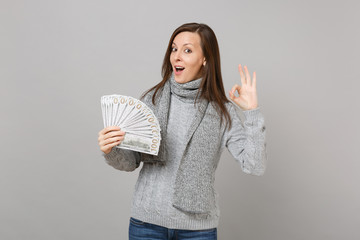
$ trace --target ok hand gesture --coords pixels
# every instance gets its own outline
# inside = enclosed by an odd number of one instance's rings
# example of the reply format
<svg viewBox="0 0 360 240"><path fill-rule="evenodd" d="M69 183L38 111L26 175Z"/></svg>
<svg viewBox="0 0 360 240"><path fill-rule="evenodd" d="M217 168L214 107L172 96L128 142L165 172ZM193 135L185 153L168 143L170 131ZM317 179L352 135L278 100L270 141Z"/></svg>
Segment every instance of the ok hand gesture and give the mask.
<svg viewBox="0 0 360 240"><path fill-rule="evenodd" d="M248 71L247 66L244 67L245 72L245 76L242 68L240 63L238 67L241 79L241 87L237 84L235 84L229 92L230 99L233 101L240 107L244 110L249 110L257 108L258 106L256 87L256 74L254 71L253 76L253 81L251 81L250 75ZM235 96L235 91L239 92L239 97Z"/></svg>

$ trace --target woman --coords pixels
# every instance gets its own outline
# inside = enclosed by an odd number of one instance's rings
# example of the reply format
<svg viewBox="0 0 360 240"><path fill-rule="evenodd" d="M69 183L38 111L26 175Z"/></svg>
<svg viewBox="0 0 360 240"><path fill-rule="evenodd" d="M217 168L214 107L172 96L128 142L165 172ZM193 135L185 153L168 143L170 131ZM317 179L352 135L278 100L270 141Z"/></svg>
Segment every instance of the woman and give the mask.
<svg viewBox="0 0 360 240"><path fill-rule="evenodd" d="M264 119L258 106L256 90L256 76L254 71L252 81L246 65L244 71L239 64L241 86L235 84L229 92L229 97L234 103L227 100L223 86L220 65L220 56L216 37L211 28L204 24L188 23L177 28L171 36L162 67L162 81L142 95L142 99L146 105L150 107L159 120L162 138L158 156L115 148L124 138L125 133L118 126L108 127L99 132L99 144L107 163L117 169L125 171L133 171L143 162L135 188L132 204L129 231L129 239L175 239L217 239L217 229L220 213L217 194L214 188L215 172L222 152L225 146L239 163L245 174L262 175L265 170L266 152ZM245 120L243 124L236 111L239 106L245 115ZM240 96L234 95L237 90Z"/></svg>

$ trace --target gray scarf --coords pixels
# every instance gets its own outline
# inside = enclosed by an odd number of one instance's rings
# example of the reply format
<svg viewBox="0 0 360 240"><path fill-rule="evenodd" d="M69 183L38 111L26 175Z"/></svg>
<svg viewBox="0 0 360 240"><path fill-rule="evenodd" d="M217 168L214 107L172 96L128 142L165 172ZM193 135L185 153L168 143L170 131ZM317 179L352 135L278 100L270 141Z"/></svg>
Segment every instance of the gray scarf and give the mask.
<svg viewBox="0 0 360 240"><path fill-rule="evenodd" d="M219 120L219 116L216 111L208 101L204 99L197 99L197 104L198 110L185 138L186 147L177 174L175 184L175 190L173 200L173 206L183 211L191 213L207 213L215 207L214 184L214 173L219 155L219 151L221 139L220 135L222 131ZM167 155L166 150L166 139L168 112L169 112L171 92L185 101L194 101L202 79L198 79L184 84L177 83L172 75L156 98L155 107L151 101L151 97L145 97L144 101L154 112L159 121L161 129L161 142L158 156L141 153L141 161L153 163L165 163Z"/></svg>
<svg viewBox="0 0 360 240"><path fill-rule="evenodd" d="M202 78L197 79L183 84L177 83L172 75L170 79L170 89L172 94L174 94L183 101L186 102L194 102L195 99L199 89L200 83L201 85Z"/></svg>

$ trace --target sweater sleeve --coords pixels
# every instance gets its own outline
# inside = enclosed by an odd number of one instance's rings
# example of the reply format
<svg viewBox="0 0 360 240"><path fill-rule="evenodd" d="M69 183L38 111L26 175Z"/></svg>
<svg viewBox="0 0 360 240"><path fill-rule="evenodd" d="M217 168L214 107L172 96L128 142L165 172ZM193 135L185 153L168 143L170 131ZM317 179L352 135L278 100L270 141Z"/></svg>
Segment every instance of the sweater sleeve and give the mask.
<svg viewBox="0 0 360 240"><path fill-rule="evenodd" d="M107 154L103 153L103 155L105 159L108 164L116 169L129 172L134 170L139 167L140 163L140 156L139 152L137 152L130 150L123 149L115 147L113 147L111 151Z"/></svg>
<svg viewBox="0 0 360 240"><path fill-rule="evenodd" d="M232 128L224 133L224 138L226 146L231 154L240 164L243 171L248 174L260 176L264 174L266 166L267 157L265 135L266 135L264 119L259 107L255 109L243 111L245 119L243 124L235 108L239 108L231 103L230 112L232 123Z"/></svg>

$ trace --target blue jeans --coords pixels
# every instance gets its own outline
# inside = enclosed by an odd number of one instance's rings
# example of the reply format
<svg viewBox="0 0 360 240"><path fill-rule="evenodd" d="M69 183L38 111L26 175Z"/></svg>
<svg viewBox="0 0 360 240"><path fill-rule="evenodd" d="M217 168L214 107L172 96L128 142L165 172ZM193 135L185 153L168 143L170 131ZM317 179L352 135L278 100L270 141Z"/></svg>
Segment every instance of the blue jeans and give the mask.
<svg viewBox="0 0 360 240"><path fill-rule="evenodd" d="M204 230L189 230L175 229L171 229L157 225L141 221L137 219L130 217L129 232L129 240L145 240L143 239L152 240L180 240L184 239L201 240L217 240L217 228L208 229Z"/></svg>

